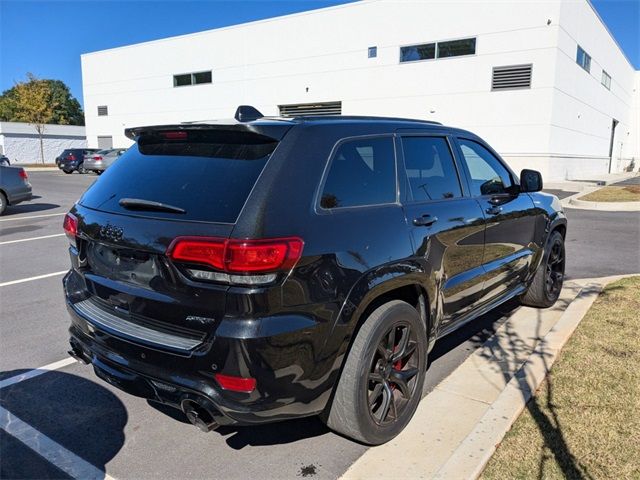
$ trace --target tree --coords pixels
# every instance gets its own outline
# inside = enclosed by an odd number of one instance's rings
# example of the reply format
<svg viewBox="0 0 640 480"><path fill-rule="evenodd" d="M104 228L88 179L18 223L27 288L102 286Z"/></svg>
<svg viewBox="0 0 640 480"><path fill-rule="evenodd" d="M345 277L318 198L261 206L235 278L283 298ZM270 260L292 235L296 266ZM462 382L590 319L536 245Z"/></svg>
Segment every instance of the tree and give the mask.
<svg viewBox="0 0 640 480"><path fill-rule="evenodd" d="M44 162L43 141L42 137L47 124L74 125L84 125L84 115L80 104L72 95L66 84L60 80L38 79L33 74L27 73L27 81L19 82L13 87L5 91L0 97L0 121L26 122L34 126L39 136L42 161Z"/></svg>
<svg viewBox="0 0 640 480"><path fill-rule="evenodd" d="M48 84L51 91L51 95L50 99L55 105L53 117L50 123L65 125L84 125L84 115L81 106L77 99L73 97L67 85L60 80L42 79L38 81ZM16 105L17 85L5 91L0 96L0 121L19 121L16 117ZM35 78L32 74L27 74L29 84L31 78Z"/></svg>
<svg viewBox="0 0 640 480"><path fill-rule="evenodd" d="M0 110L3 114L7 111L12 114L12 121L19 121L28 123L33 125L39 136L41 159L44 165L43 135L47 124L53 121L55 108L59 105L52 98L52 92L49 83L43 80L38 79L33 75L29 73L26 82L18 82L13 88L13 93L2 100L3 106Z"/></svg>

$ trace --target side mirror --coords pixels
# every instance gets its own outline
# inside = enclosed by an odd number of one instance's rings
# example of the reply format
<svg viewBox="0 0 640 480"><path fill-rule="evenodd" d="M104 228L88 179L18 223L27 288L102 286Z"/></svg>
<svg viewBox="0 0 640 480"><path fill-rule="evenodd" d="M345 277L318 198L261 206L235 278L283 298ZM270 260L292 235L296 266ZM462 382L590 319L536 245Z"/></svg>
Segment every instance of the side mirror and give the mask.
<svg viewBox="0 0 640 480"><path fill-rule="evenodd" d="M520 176L520 192L536 192L541 191L543 187L543 183L542 176L538 171L526 169L522 169Z"/></svg>

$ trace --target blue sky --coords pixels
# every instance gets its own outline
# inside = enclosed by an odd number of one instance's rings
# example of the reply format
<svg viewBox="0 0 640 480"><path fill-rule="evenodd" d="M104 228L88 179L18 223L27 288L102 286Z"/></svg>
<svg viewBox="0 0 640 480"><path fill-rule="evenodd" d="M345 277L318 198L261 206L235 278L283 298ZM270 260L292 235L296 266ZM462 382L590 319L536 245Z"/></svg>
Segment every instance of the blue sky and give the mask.
<svg viewBox="0 0 640 480"><path fill-rule="evenodd" d="M58 1L52 0L0 0L0 91L10 88L16 80L24 79L27 71L41 78L61 79L70 87L73 94L82 102L82 90L79 54L145 41L204 30L306 10L347 3L343 0L232 0L170 1L140 0L136 1L92 0ZM594 0L594 5L636 69L640 69L640 0Z"/></svg>

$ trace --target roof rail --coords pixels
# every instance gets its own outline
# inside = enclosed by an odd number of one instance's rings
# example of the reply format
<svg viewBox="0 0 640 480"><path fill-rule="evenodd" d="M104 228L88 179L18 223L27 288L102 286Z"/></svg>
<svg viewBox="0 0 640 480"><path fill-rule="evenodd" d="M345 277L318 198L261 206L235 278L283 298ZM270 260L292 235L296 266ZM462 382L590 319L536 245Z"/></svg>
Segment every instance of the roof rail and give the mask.
<svg viewBox="0 0 640 480"><path fill-rule="evenodd" d="M248 122L256 120L264 117L264 115L254 107L247 105L239 105L234 116L235 119L240 122Z"/></svg>

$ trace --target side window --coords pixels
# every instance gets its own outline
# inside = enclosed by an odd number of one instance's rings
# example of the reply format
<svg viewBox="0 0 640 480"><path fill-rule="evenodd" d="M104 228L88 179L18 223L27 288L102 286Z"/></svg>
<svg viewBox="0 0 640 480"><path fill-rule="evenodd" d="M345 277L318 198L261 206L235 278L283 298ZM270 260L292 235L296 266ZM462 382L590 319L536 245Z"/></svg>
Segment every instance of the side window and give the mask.
<svg viewBox="0 0 640 480"><path fill-rule="evenodd" d="M402 137L402 142L406 171L413 200L417 202L432 200L437 200L461 197L462 193L453 158L447 140L442 137L412 137Z"/></svg>
<svg viewBox="0 0 640 480"><path fill-rule="evenodd" d="M340 145L335 154L330 166L320 202L321 206L326 209L391 203L396 202L396 183L394 146L392 137L380 137L348 141Z"/></svg>
<svg viewBox="0 0 640 480"><path fill-rule="evenodd" d="M469 171L471 179L471 193L475 196L507 193L507 189L511 186L511 181L509 172L495 156L488 150L477 142L463 139L459 139L459 142L465 162Z"/></svg>

